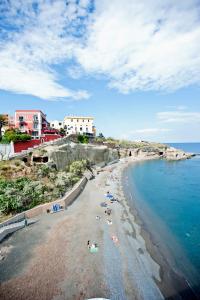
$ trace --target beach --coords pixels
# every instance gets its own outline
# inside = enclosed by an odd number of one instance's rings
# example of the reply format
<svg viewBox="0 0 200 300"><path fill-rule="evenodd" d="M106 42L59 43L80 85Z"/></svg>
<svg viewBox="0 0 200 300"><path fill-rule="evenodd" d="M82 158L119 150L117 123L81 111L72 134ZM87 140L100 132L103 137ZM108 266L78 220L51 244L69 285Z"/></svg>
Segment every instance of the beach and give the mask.
<svg viewBox="0 0 200 300"><path fill-rule="evenodd" d="M57 300L66 299L88 299L92 298L123 299L180 299L181 292L188 293L188 287L183 278L174 274L157 247L153 242L149 233L143 227L136 210L131 208L123 190L123 171L129 165L140 158L131 158L122 159L117 163L105 167L95 173L95 179L89 181L83 191L71 206L64 211L54 214L46 214L38 217L38 222L17 232L4 241L1 245L1 249L7 249L5 257L0 263L0 287L1 299L53 299ZM98 251L92 254L88 246L88 240L90 244L97 243ZM108 191L119 201L112 202L104 196ZM105 213L108 206L111 210L111 216ZM105 202L107 207L100 206ZM143 158L142 159L152 159L153 157Z"/></svg>

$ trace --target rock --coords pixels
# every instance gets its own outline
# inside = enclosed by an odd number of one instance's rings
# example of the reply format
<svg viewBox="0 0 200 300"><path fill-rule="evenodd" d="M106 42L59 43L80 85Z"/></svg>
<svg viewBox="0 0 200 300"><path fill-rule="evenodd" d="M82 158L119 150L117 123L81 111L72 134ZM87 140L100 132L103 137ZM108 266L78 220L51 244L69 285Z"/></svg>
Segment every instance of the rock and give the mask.
<svg viewBox="0 0 200 300"><path fill-rule="evenodd" d="M170 160L182 160L191 158L193 155L194 154L184 152L184 151L177 149L173 147L168 147L170 148L167 148L163 156L165 159Z"/></svg>

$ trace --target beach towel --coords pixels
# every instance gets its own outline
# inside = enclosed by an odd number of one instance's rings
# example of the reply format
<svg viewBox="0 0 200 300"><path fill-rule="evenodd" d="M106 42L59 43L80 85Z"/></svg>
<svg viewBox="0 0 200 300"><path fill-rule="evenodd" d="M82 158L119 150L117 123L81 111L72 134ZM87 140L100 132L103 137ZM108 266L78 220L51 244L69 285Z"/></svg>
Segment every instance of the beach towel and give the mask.
<svg viewBox="0 0 200 300"><path fill-rule="evenodd" d="M94 245L93 244L90 248L90 253L97 253L98 251L98 247L97 247Z"/></svg>

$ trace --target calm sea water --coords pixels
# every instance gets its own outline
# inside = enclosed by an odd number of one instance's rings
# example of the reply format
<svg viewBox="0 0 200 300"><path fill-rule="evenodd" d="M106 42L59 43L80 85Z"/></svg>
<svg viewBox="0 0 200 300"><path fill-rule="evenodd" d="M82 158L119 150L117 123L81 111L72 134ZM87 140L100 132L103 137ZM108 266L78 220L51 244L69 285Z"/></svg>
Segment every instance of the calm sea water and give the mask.
<svg viewBox="0 0 200 300"><path fill-rule="evenodd" d="M141 215L149 230L153 230L156 236L169 251L176 267L184 274L192 285L200 285L200 193L200 155L191 159L182 161L171 162L163 160L155 160L137 163L127 170L127 180L129 187L129 191L134 197L135 205ZM173 144L174 147L191 152L200 153L200 143L198 144Z"/></svg>

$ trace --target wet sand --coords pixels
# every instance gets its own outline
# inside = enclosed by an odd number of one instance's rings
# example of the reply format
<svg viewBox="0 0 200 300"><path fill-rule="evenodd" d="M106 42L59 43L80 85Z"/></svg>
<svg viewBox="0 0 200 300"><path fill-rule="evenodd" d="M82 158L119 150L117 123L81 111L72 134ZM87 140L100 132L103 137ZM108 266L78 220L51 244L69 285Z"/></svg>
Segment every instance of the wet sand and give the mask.
<svg viewBox="0 0 200 300"><path fill-rule="evenodd" d="M52 299L57 300L86 299L98 297L113 299L149 299L164 299L163 293L169 300L172 295L177 295L177 290L167 279L171 274L164 275L166 271L162 260L156 252L149 236L143 232L141 226L129 206L127 200L124 196L122 185L122 171L132 159L130 158L113 165L105 167L94 179L88 182L83 192L67 210L59 213L40 216L38 222L17 232L1 243L0 248L6 247L10 249L4 259L0 261L0 299L35 299ZM98 243L99 249L98 253L90 253L87 244L88 240ZM108 190L120 201L112 203L104 197ZM104 200L112 210L111 216L105 215L105 208L100 205ZM108 218L112 220L111 226L107 222ZM96 216L101 216L100 220L96 220ZM181 299L180 297L170 299Z"/></svg>

